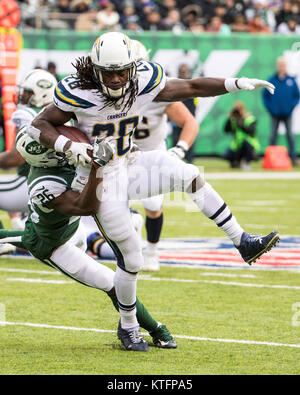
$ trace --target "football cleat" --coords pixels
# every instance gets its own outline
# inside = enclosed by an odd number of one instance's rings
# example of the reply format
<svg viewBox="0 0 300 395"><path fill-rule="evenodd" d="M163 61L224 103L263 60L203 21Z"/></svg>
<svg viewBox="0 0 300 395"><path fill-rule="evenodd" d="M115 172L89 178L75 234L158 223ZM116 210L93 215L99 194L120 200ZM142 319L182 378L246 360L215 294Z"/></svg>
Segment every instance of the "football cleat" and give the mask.
<svg viewBox="0 0 300 395"><path fill-rule="evenodd" d="M265 236L257 237L259 236L253 236L245 232L242 235L240 244L237 248L245 262L246 262L250 265L260 258L261 255L269 251L279 242L280 238L278 232L273 231L269 235Z"/></svg>
<svg viewBox="0 0 300 395"><path fill-rule="evenodd" d="M117 335L119 339L127 350L132 351L149 351L148 344L142 337L139 331L138 327L128 330L123 329L121 326L121 322L119 321L118 329L117 331Z"/></svg>
<svg viewBox="0 0 300 395"><path fill-rule="evenodd" d="M142 268L143 271L159 271L160 268L158 254L156 250L143 249L143 254L144 262Z"/></svg>
<svg viewBox="0 0 300 395"><path fill-rule="evenodd" d="M167 349L173 348L177 348L177 343L176 341L170 333L166 326L160 323L159 322L157 327L154 331L149 333L152 337L154 346L161 348L169 348Z"/></svg>

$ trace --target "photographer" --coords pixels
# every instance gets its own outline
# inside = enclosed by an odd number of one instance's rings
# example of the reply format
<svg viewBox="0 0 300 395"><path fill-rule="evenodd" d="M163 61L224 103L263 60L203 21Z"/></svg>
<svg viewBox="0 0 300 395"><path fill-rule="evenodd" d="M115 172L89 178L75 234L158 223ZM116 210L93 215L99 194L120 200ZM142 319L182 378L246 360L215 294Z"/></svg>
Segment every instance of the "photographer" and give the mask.
<svg viewBox="0 0 300 395"><path fill-rule="evenodd" d="M229 161L232 168L240 168L246 170L251 169L251 161L257 160L257 152L260 146L258 141L255 136L256 132L256 120L254 116L245 109L244 103L240 102L235 102L233 108L230 113L225 125L224 130L227 133L233 133L233 139L228 150L223 157Z"/></svg>

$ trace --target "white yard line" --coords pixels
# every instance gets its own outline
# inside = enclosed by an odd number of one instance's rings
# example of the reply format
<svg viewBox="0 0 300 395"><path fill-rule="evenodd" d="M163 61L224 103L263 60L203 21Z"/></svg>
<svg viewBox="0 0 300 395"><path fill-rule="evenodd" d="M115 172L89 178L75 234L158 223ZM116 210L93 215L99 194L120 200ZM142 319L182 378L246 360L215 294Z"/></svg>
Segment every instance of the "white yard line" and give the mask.
<svg viewBox="0 0 300 395"><path fill-rule="evenodd" d="M300 172L289 172L283 171L281 172L271 171L269 172L234 172L212 173L208 173L210 172L205 173L205 178L208 180L225 180L229 179L236 180L271 180L275 179L288 180L300 180Z"/></svg>
<svg viewBox="0 0 300 395"><path fill-rule="evenodd" d="M192 336L180 335L174 335L174 337L178 339L182 339L200 341L205 341L227 343L232 343L250 345L259 345L275 347L281 347L300 348L300 344L293 344L272 342L262 341L242 340L236 339L229 339L213 338ZM28 323L16 322L0 321L0 324L3 328L5 325L16 326L22 326L38 328L51 329L63 330L76 331L88 332L109 333L117 333L113 330L107 330L95 328L85 328L62 326L50 325L46 324ZM147 333L143 333L143 335L148 335Z"/></svg>
<svg viewBox="0 0 300 395"><path fill-rule="evenodd" d="M34 270L24 269L6 268L1 267L0 270L0 271L5 272L9 272L26 273L34 274L57 275L61 275L63 274L59 272L54 270L52 271L46 271L40 270L42 271Z"/></svg>
<svg viewBox="0 0 300 395"><path fill-rule="evenodd" d="M258 288L286 289L300 290L300 286L278 285L259 284L231 282L227 281L207 280L180 279L176 278L166 278L148 277L148 275L139 275L137 280L152 281L158 281L156 282L165 281L169 282L192 283L198 283L215 284L231 286L251 287ZM6 281L15 282L41 283L50 284L75 284L75 281L51 280L36 279L26 278L7 278Z"/></svg>
<svg viewBox="0 0 300 395"><path fill-rule="evenodd" d="M35 274L56 275L60 275L58 276L64 275L60 272L56 271L44 271L20 269L10 268L0 268L0 271L4 272L25 273ZM256 275L248 274L236 274L226 273L206 272L202 272L204 273L199 273L199 275L204 276L209 276L228 277L232 277L237 278L235 277L246 278L256 278ZM151 275L144 275L144 277L149 277Z"/></svg>
<svg viewBox="0 0 300 395"><path fill-rule="evenodd" d="M73 281L57 280L45 280L41 279L23 278L7 278L6 281L14 282L18 282L35 283L54 284L60 284L58 285L67 284L74 284L74 282Z"/></svg>

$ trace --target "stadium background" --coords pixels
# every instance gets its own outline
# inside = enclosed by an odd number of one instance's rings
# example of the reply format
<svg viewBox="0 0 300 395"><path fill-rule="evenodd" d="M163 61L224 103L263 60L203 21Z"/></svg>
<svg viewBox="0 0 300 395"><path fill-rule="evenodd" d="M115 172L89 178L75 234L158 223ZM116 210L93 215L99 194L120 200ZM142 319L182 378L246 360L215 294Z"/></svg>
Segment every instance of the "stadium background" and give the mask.
<svg viewBox="0 0 300 395"><path fill-rule="evenodd" d="M201 75L212 77L246 76L252 78L268 79L275 71L276 59L283 55L287 58L289 71L293 75L297 76L300 84L300 36L265 35L261 36L256 35L234 34L223 36L213 34L197 35L190 33L175 34L171 32L144 32L137 34L130 33L130 37L141 41L147 48L151 49L150 57L163 65L170 76L174 77L179 65L187 62L192 68L194 77ZM262 104L261 91L257 91L249 95L246 91L220 97L221 98L199 100L196 115L197 119L201 125L197 139L195 150L196 155L221 155L227 149L231 137L226 135L223 130L225 120L235 100L242 100L246 106L258 119L257 135L261 144L261 155L268 145L270 133L270 118ZM71 65L75 57L88 53L92 42L97 38L99 32L92 34L83 32L63 31L36 31L32 32L23 32L24 48L21 54L20 78L33 67L38 66L45 67L49 61L56 62L58 75L63 76L74 70ZM300 104L294 111L293 122L293 130L295 134L297 154L300 154ZM286 145L285 136L280 135L278 145Z"/></svg>

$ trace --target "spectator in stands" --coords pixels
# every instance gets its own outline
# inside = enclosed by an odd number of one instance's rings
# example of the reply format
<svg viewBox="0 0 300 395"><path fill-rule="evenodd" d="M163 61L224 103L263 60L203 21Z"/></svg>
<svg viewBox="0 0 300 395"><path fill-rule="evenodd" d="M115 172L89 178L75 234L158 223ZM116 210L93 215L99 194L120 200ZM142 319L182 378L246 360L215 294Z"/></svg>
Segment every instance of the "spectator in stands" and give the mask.
<svg viewBox="0 0 300 395"><path fill-rule="evenodd" d="M296 23L298 22L292 17L286 22L283 22L278 26L277 31L278 33L285 34L295 34L300 35L300 25Z"/></svg>
<svg viewBox="0 0 300 395"><path fill-rule="evenodd" d="M162 21L162 25L164 26L164 30L170 30L174 32L175 33L179 33L186 29L181 21L181 16L179 10L175 9L173 9L169 11L166 17Z"/></svg>
<svg viewBox="0 0 300 395"><path fill-rule="evenodd" d="M188 30L193 33L196 34L200 34L204 32L205 32L205 27L200 21L196 21L196 22L190 24L190 26Z"/></svg>
<svg viewBox="0 0 300 395"><path fill-rule="evenodd" d="M120 18L121 23L123 28L126 29L129 22L134 22L132 21L138 22L139 20L138 16L135 9L132 5L125 5L123 11L123 13Z"/></svg>
<svg viewBox="0 0 300 395"><path fill-rule="evenodd" d="M143 28L146 30L155 31L164 30L164 26L162 23L160 14L158 10L156 9L152 9L146 16L146 20L144 23Z"/></svg>
<svg viewBox="0 0 300 395"><path fill-rule="evenodd" d="M279 26L282 22L286 22L287 20L291 18L292 14L291 8L291 2L287 0L282 1L282 5L279 9L276 15L275 15L277 26Z"/></svg>
<svg viewBox="0 0 300 395"><path fill-rule="evenodd" d="M231 33L230 27L226 24L224 24L220 16L215 16L213 17L212 17L206 28L206 30L207 32L223 34L225 35Z"/></svg>
<svg viewBox="0 0 300 395"><path fill-rule="evenodd" d="M230 26L231 31L234 32L249 32L249 27L247 23L246 17L242 14L238 14L236 15L235 15L233 23Z"/></svg>
<svg viewBox="0 0 300 395"><path fill-rule="evenodd" d="M163 18L166 18L171 10L178 9L177 2L176 0L162 0L161 3L160 8L160 12Z"/></svg>
<svg viewBox="0 0 300 395"><path fill-rule="evenodd" d="M252 20L250 20L248 25L249 27L249 32L251 33L258 34L262 33L265 34L269 34L270 32L270 28L267 26L266 25L261 16L257 15L255 15Z"/></svg>
<svg viewBox="0 0 300 395"><path fill-rule="evenodd" d="M243 8L241 2L236 2L233 0L225 0L226 12L223 18L224 23L228 24L229 25L234 22L234 17L238 14L242 12Z"/></svg>
<svg viewBox="0 0 300 395"><path fill-rule="evenodd" d="M71 3L71 8L74 12L79 14L75 22L74 29L77 31L87 31L92 32L94 31L95 21L97 11L96 10L91 8L91 0L73 0Z"/></svg>
<svg viewBox="0 0 300 395"><path fill-rule="evenodd" d="M204 23L204 18L202 18L202 10L200 6L195 4L191 4L186 6L182 9L181 15L182 13L182 20L185 26L186 26L189 30L192 25L194 26L199 23L202 24Z"/></svg>
<svg viewBox="0 0 300 395"><path fill-rule="evenodd" d="M251 113L247 111L243 102L235 102L233 108L230 113L224 127L224 132L232 134L233 138L229 148L223 156L223 158L229 160L231 168L240 168L248 171L251 167L251 162L257 159L257 153L260 147L258 140L256 137L256 119Z"/></svg>
<svg viewBox="0 0 300 395"><path fill-rule="evenodd" d="M282 57L277 58L276 72L269 80L275 87L275 94L270 96L269 92L263 91L263 102L271 117L271 130L270 145L276 145L277 141L279 124L283 122L285 126L289 148L289 152L293 165L296 166L296 156L294 139L291 127L292 123L292 114L296 106L299 102L300 97L299 88L295 79L287 73L287 65L286 60Z"/></svg>
<svg viewBox="0 0 300 395"><path fill-rule="evenodd" d="M107 0L100 0L99 3L100 11L97 13L96 18L98 25L99 30L115 30L119 28L119 22L120 18L119 14L115 11L115 7L113 3L112 3Z"/></svg>
<svg viewBox="0 0 300 395"><path fill-rule="evenodd" d="M274 31L276 27L276 20L275 15L273 10L270 6L270 1L268 0L252 0L252 4L248 6L245 12L245 13L248 20L252 20L255 16L255 15L259 15L264 22L267 27L269 27L270 31Z"/></svg>
<svg viewBox="0 0 300 395"><path fill-rule="evenodd" d="M70 13L71 11L70 4L69 0L58 0L56 6L56 10L61 13Z"/></svg>
<svg viewBox="0 0 300 395"><path fill-rule="evenodd" d="M187 64L183 64L179 66L178 71L178 78L184 79L188 79L192 78L191 71L191 70ZM195 99L190 98L183 101L183 103L189 110L192 114L194 117L195 113L196 107L196 103ZM181 131L181 128L176 125L173 125L173 130L172 134L173 146L176 146L177 142L178 142ZM193 163L194 157L194 143L187 152L185 158L186 159L188 163Z"/></svg>

